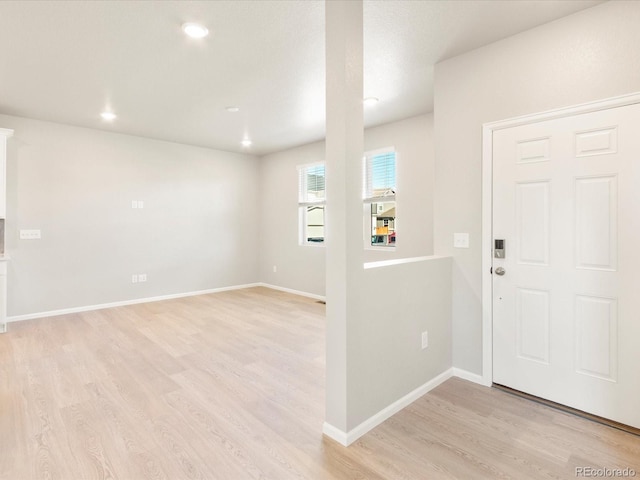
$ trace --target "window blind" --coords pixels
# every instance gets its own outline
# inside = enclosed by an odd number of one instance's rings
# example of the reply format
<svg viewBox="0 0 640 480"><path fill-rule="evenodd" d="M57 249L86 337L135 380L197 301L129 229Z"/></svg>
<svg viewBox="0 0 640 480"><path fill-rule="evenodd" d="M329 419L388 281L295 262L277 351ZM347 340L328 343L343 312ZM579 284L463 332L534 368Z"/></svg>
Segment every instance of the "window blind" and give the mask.
<svg viewBox="0 0 640 480"><path fill-rule="evenodd" d="M377 200L382 199L390 201L395 199L396 183L396 153L390 149L389 151L377 152L365 155L365 162L364 189L363 196L365 201Z"/></svg>
<svg viewBox="0 0 640 480"><path fill-rule="evenodd" d="M325 164L314 164L312 165L304 165L298 167L299 181L299 205L323 204L326 200L325 191Z"/></svg>

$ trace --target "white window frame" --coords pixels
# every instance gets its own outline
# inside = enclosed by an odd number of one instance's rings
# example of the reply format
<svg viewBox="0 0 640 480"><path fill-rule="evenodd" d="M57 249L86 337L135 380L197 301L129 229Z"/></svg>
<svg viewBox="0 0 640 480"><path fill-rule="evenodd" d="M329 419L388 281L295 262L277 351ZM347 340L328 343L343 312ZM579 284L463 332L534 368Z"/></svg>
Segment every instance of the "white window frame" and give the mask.
<svg viewBox="0 0 640 480"><path fill-rule="evenodd" d="M326 182L325 185L325 195L323 199L315 200L311 201L307 198L303 198L303 192L307 192L307 187L306 182L308 177L306 173L309 169L320 166L325 167L325 183L326 181L326 166L325 162L315 162L297 166L298 178L298 204L299 218L298 223L299 229L299 245L303 246L320 247L324 247L325 242L309 242L306 235L307 219L307 211L309 206L320 206L324 207L324 213L326 216ZM326 231L322 238L326 241ZM301 182L305 182L304 186ZM326 221L324 226L326 228Z"/></svg>
<svg viewBox="0 0 640 480"><path fill-rule="evenodd" d="M396 193L380 196L375 196L369 195L368 187L369 169L370 166L369 159L382 154L394 153L395 157L395 163L396 189L397 191L398 158L398 154L394 147L392 146L365 152L363 158L363 184L362 188L363 202L363 226L364 248L370 250L392 252L396 250L397 242L392 245L373 245L371 242L372 233L371 218L371 204L376 203L395 202L396 216L394 220L394 232L398 232L397 219L398 219L397 212L398 203Z"/></svg>

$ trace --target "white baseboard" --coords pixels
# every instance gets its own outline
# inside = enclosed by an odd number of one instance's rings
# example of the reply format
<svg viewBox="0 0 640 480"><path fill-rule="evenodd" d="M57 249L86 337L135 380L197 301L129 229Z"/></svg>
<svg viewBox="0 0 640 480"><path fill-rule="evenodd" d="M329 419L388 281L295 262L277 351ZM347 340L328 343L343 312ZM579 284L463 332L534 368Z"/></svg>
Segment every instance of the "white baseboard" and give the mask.
<svg viewBox="0 0 640 480"><path fill-rule="evenodd" d="M322 430L324 435L336 441L342 445L347 446L349 445L347 433L324 421Z"/></svg>
<svg viewBox="0 0 640 480"><path fill-rule="evenodd" d="M425 394L453 376L453 369L449 369L414 390L369 418L347 433L325 422L323 426L323 433L344 446L348 446L365 434Z"/></svg>
<svg viewBox="0 0 640 480"><path fill-rule="evenodd" d="M6 322L13 322L76 313L103 309L137 304L154 302L179 298L236 290L244 289L263 285L259 283L252 284L248 284L231 286L183 293L164 295L123 301L78 307L21 315L7 317Z"/></svg>
<svg viewBox="0 0 640 480"><path fill-rule="evenodd" d="M452 368L453 376L472 382L478 384L485 386L490 386L492 382L487 382L482 375L480 375L458 368L454 367Z"/></svg>
<svg viewBox="0 0 640 480"><path fill-rule="evenodd" d="M114 302L69 308L7 317L6 321L7 323L40 318L57 316L116 307L167 300L186 297L215 293L234 290L238 290L260 286L293 294L320 300L326 300L324 296L259 282L255 283L230 286L204 290L150 297Z"/></svg>
<svg viewBox="0 0 640 480"><path fill-rule="evenodd" d="M274 285L266 283L258 283L257 286L260 286L297 295L315 299L325 301L326 297L324 296L306 292L279 286Z"/></svg>
<svg viewBox="0 0 640 480"><path fill-rule="evenodd" d="M324 296L259 282L255 283L230 286L211 289L158 296L122 301L91 305L28 314L11 316L6 319L7 323L40 318L57 316L116 307L167 300L186 297L250 288L260 286L293 294L320 300L326 300Z"/></svg>
<svg viewBox="0 0 640 480"><path fill-rule="evenodd" d="M466 370L460 368L452 367L454 377L462 378L463 380L467 380L471 382L476 383L487 386L483 376L476 373L472 373Z"/></svg>

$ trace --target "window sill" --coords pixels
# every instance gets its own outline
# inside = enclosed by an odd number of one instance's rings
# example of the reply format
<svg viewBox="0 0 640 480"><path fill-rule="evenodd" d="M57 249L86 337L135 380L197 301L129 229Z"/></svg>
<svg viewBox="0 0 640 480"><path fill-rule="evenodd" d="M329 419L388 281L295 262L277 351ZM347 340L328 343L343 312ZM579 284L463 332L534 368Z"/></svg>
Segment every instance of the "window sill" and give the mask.
<svg viewBox="0 0 640 480"><path fill-rule="evenodd" d="M320 248L324 248L325 246L324 242L311 242L309 243L302 243L298 245L302 247Z"/></svg>
<svg viewBox="0 0 640 480"><path fill-rule="evenodd" d="M367 262L363 264L364 269L373 269L383 267L387 267L397 265L412 263L422 262L426 262L448 258L448 257L434 255L430 256L413 257L398 259L381 261L373 262Z"/></svg>
<svg viewBox="0 0 640 480"><path fill-rule="evenodd" d="M395 252L396 250L396 246L366 246L363 248L367 251L372 251L391 252Z"/></svg>

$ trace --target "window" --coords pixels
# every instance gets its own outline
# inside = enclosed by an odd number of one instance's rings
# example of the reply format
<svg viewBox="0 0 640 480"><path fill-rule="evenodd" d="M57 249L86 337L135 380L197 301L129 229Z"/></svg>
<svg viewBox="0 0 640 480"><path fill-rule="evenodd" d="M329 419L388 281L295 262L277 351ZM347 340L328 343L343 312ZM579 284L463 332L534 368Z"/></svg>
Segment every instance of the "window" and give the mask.
<svg viewBox="0 0 640 480"><path fill-rule="evenodd" d="M396 238L396 154L393 148L365 153L364 184L363 194L365 207L366 222L369 231L366 237L370 237L370 246L375 247L395 247Z"/></svg>
<svg viewBox="0 0 640 480"><path fill-rule="evenodd" d="M324 164L313 164L298 166L299 187L299 200L298 198L300 221L300 244L322 244L324 241L324 225L326 197L325 196L325 168Z"/></svg>

